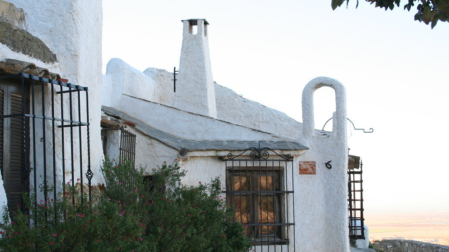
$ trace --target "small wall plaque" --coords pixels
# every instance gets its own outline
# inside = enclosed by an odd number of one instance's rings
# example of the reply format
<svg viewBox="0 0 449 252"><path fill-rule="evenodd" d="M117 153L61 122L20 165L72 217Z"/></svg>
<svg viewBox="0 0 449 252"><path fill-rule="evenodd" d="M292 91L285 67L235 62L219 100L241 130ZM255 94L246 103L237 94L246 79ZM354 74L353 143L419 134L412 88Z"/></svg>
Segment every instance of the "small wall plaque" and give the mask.
<svg viewBox="0 0 449 252"><path fill-rule="evenodd" d="M316 173L316 162L314 161L300 161L299 164L299 174L308 175L315 175Z"/></svg>

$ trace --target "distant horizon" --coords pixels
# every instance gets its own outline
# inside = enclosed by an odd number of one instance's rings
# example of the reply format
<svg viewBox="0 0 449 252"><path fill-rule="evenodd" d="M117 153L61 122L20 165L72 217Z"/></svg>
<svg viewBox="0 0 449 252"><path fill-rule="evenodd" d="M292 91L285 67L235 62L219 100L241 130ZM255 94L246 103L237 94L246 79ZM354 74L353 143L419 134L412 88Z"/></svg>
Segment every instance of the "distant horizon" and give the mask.
<svg viewBox="0 0 449 252"><path fill-rule="evenodd" d="M369 229L369 240L395 239L402 239L418 241L449 246L449 213L397 213L380 212L376 213L366 213L365 222Z"/></svg>

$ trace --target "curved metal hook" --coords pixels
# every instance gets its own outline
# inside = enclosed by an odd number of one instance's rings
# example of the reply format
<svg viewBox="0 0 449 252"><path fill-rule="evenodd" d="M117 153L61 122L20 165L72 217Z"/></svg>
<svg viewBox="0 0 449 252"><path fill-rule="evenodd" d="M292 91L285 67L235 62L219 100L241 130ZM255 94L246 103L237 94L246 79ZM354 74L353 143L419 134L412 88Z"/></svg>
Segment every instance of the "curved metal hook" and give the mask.
<svg viewBox="0 0 449 252"><path fill-rule="evenodd" d="M373 128L369 128L369 130L366 130L362 128L356 128L353 122L348 117L347 119L352 125L355 131L356 130L361 130L365 133L373 133L374 131L374 129ZM324 125L322 129L323 132L324 130L324 129L328 122L334 118L331 118L327 120Z"/></svg>

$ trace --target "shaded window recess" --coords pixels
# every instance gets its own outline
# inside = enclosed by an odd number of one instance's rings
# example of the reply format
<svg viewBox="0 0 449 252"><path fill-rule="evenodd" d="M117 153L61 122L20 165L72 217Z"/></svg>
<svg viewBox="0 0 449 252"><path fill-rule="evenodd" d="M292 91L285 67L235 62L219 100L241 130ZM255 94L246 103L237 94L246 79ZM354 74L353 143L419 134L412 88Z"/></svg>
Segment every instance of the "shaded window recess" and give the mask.
<svg viewBox="0 0 449 252"><path fill-rule="evenodd" d="M88 88L21 72L17 74L0 76L0 162L2 177L4 182L8 200L8 207L12 212L19 207L23 207L22 196L23 192L31 192L35 201L42 200L47 201L56 198L67 190L65 185L88 184L88 188L80 187L80 192L91 197L91 180L94 175L91 170L90 155L90 142ZM74 204L76 199L72 198ZM82 204L84 199L80 198Z"/></svg>
<svg viewBox="0 0 449 252"><path fill-rule="evenodd" d="M114 120L102 119L101 124L102 128L101 132L101 136L103 149L103 154L108 157L112 159L118 158L118 163L121 164L125 162L130 162L133 167L135 167L136 143L136 135L128 131L124 127L127 125L123 125L119 120ZM116 145L113 144L115 141Z"/></svg>

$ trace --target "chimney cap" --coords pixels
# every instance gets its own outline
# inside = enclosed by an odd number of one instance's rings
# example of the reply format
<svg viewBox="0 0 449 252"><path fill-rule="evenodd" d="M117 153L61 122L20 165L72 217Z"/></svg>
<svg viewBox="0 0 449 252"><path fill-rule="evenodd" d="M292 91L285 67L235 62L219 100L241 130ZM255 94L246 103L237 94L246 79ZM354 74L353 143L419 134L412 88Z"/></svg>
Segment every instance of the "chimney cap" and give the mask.
<svg viewBox="0 0 449 252"><path fill-rule="evenodd" d="M183 21L189 21L189 24L192 25L196 25L198 24L198 20L203 20L205 25L209 25L208 21L205 19L189 19L185 20L180 20Z"/></svg>

